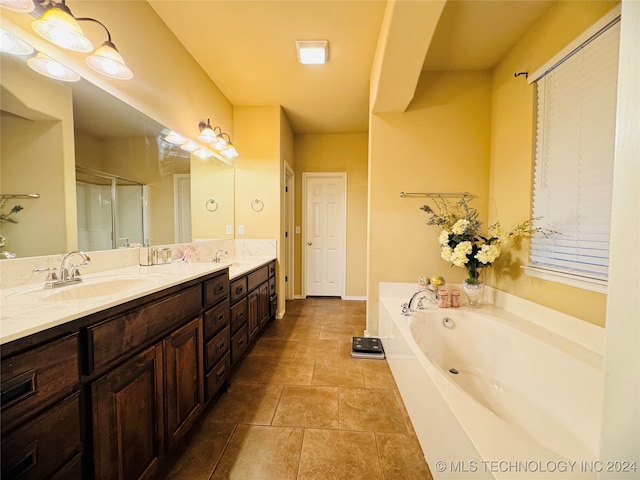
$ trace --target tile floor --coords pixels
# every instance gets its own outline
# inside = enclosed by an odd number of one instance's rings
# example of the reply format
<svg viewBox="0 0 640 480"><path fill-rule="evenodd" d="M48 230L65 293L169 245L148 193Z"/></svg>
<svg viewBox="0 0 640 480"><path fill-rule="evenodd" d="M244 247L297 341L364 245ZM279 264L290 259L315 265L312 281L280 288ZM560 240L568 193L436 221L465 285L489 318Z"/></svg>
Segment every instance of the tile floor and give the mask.
<svg viewBox="0 0 640 480"><path fill-rule="evenodd" d="M287 302L285 318L270 322L258 341L233 372L229 389L219 400L185 448L184 452L165 477L178 480L241 479L245 480L338 479L431 480L432 478L386 360L351 359L350 344L352 336L363 334L365 326L365 302L315 298Z"/></svg>

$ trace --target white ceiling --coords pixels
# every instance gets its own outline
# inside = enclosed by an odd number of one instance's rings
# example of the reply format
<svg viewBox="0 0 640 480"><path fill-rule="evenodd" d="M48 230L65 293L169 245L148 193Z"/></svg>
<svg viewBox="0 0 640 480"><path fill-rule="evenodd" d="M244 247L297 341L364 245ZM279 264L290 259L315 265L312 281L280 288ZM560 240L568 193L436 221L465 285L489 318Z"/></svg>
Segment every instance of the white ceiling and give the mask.
<svg viewBox="0 0 640 480"><path fill-rule="evenodd" d="M234 106L282 105L295 133L359 133L368 131L369 78L386 7L385 0L203 0L199 1L147 0L151 6ZM539 0L450 0L446 4L425 59L423 71L491 69L527 30L556 2ZM294 40L314 40L327 39L330 44L329 62L323 66L298 64Z"/></svg>

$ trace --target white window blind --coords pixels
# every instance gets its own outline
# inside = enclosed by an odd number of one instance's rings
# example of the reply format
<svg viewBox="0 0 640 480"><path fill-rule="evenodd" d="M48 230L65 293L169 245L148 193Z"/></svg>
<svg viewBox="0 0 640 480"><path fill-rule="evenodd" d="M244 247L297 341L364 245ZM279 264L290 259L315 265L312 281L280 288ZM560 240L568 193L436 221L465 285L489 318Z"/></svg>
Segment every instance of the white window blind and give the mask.
<svg viewBox="0 0 640 480"><path fill-rule="evenodd" d="M575 277L606 286L608 272L612 185L615 130L618 58L620 24L618 20L607 26L580 46L537 80L537 125L532 217L541 219L535 224L561 233L548 237L534 237L531 242L530 267L556 272L563 278Z"/></svg>

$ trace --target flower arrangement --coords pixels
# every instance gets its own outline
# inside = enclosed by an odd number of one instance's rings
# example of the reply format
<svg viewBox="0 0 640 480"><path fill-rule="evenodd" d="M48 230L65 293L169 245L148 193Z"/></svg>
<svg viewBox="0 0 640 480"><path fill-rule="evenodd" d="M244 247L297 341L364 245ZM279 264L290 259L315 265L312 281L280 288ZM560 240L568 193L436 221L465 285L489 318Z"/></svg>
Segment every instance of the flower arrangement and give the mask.
<svg viewBox="0 0 640 480"><path fill-rule="evenodd" d="M556 232L535 227L531 223L537 219L526 221L518 225L511 231L505 232L497 222L489 227L485 236L480 234L482 223L478 218L478 211L468 205L468 197L464 197L458 202L452 205L443 198L439 197L435 200L436 210L425 204L420 208L431 215L427 224L432 225L439 225L442 229L439 238L441 249L441 257L452 265L465 268L468 274L466 284L477 285L483 268L490 267L502 252L501 248L511 239L517 237L527 237L537 233L548 235Z"/></svg>

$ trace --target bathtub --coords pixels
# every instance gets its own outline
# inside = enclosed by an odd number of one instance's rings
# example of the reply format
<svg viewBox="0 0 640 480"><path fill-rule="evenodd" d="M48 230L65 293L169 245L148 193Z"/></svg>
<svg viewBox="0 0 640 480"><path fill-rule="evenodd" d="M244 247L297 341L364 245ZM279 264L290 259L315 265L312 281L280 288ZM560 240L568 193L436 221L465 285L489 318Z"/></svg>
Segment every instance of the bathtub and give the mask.
<svg viewBox="0 0 640 480"><path fill-rule="evenodd" d="M439 309L435 306L408 316L401 315L401 305L412 295L385 294L381 285L379 327L388 361L430 468L434 479L595 479L601 466L598 462L603 390L603 353L551 331L540 324L493 305L484 305L480 308Z"/></svg>

